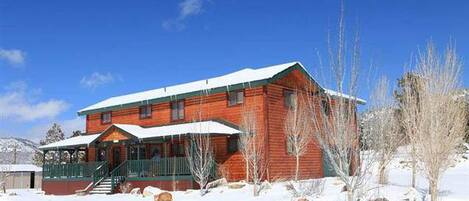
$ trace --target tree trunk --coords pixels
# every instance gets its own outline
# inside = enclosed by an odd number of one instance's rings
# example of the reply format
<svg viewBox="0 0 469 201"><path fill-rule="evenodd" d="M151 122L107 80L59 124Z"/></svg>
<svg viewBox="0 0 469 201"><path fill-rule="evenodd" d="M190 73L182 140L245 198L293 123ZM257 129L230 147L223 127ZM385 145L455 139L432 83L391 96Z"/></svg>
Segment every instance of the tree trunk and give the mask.
<svg viewBox="0 0 469 201"><path fill-rule="evenodd" d="M416 186L416 167L417 169L416 165L417 161L416 160L416 152L415 148L416 149L414 144L412 144L411 147L411 154L412 160L411 164L412 172L411 185L414 189Z"/></svg>
<svg viewBox="0 0 469 201"><path fill-rule="evenodd" d="M353 193L354 192L350 191L350 189L346 189L348 190L347 195L347 201L353 201Z"/></svg>
<svg viewBox="0 0 469 201"><path fill-rule="evenodd" d="M246 168L245 166L246 170L246 183L249 183L249 163L246 159Z"/></svg>
<svg viewBox="0 0 469 201"><path fill-rule="evenodd" d="M295 177L295 181L298 181L299 173L299 157L297 154L296 159L296 170Z"/></svg>
<svg viewBox="0 0 469 201"><path fill-rule="evenodd" d="M384 166L380 166L379 169L379 178L378 180L379 184L386 184L387 182L386 174L386 170Z"/></svg>
<svg viewBox="0 0 469 201"><path fill-rule="evenodd" d="M431 201L437 201L438 199L438 182L436 181L430 181L430 185L429 185L430 187Z"/></svg>
<svg viewBox="0 0 469 201"><path fill-rule="evenodd" d="M415 159L412 159L412 176L411 185L414 189L416 186L416 163Z"/></svg>
<svg viewBox="0 0 469 201"><path fill-rule="evenodd" d="M254 181L253 189L254 193L253 191L254 195L255 196L259 196L258 188L256 183Z"/></svg>

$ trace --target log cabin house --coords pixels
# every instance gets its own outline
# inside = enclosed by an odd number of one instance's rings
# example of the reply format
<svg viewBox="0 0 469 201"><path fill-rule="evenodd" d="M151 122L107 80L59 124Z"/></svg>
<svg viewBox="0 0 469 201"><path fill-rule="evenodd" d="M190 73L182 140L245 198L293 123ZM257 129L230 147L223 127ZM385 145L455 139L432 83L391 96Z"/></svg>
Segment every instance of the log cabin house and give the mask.
<svg viewBox="0 0 469 201"><path fill-rule="evenodd" d="M167 190L182 190L197 187L192 178L185 156L185 148L188 144L187 134L210 135L217 170L213 169L213 178L221 172L230 181L244 180L246 172L243 158L238 149L238 136L242 133L240 127L243 106L253 107L257 129L256 134L261 135L265 141L265 158L269 161L265 175L266 179L292 178L295 170L295 159L288 151L283 123L292 94L292 90L308 85L314 85L314 94L327 93L332 96L338 96L336 92L322 88L298 61L256 69L248 68L218 77L162 88L109 98L78 111L78 115L86 117L86 134L39 147L45 153L53 151L62 154L66 152L73 156L81 152L86 154L85 161L78 162L72 160L58 164L44 164L42 189L48 194L74 194L78 189L94 193L113 193L119 191L118 184L124 181L130 182L135 187L155 186ZM331 173L319 147L312 142L306 154L301 157L300 175L301 179L329 176ZM201 113L205 114L202 119L193 120ZM365 104L364 100L354 98L358 103ZM205 99L202 103L201 96Z"/></svg>

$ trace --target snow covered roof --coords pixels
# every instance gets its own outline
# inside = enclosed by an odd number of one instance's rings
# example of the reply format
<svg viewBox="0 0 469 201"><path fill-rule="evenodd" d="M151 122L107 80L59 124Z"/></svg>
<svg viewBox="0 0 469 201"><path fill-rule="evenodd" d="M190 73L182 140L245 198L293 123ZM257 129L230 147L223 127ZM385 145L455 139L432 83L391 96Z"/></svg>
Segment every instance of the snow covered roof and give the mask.
<svg viewBox="0 0 469 201"><path fill-rule="evenodd" d="M205 91L212 92L217 90L215 89L223 89L226 91L233 89L235 87L241 87L256 86L265 84L270 80L281 74L289 69L298 68L304 72L314 82L322 89L325 89L317 83L300 62L292 62L255 69L247 68L228 74L212 78L192 82L166 87L146 91L119 96L109 98L95 104L89 106L78 111L79 116L97 112L136 105L150 104L160 99L183 98L189 94L196 92Z"/></svg>
<svg viewBox="0 0 469 201"><path fill-rule="evenodd" d="M362 99L342 93L329 89L324 89L324 91L325 93L330 95L331 96L335 96L342 97L346 99L350 99L355 100L359 103L364 104L366 104L366 100Z"/></svg>
<svg viewBox="0 0 469 201"><path fill-rule="evenodd" d="M200 122L195 122L161 126L145 128L137 125L125 124L114 124L108 127L106 130L99 134L87 135L78 136L49 144L48 145L40 146L39 149L44 150L50 150L68 147L87 146L91 143L98 139L102 134L106 132L113 127L116 127L134 136L140 140L169 136L172 136L188 134L220 134L229 135L241 133L241 131L237 129L219 122L215 121L204 121Z"/></svg>
<svg viewBox="0 0 469 201"><path fill-rule="evenodd" d="M0 172L42 172L42 168L35 165L29 164L0 164Z"/></svg>
<svg viewBox="0 0 469 201"><path fill-rule="evenodd" d="M228 135L241 133L241 131L232 127L226 125L215 121L204 121L200 122L195 122L161 126L145 128L137 125L125 124L114 124L117 128L121 129L130 134L131 134L140 139L156 138L157 137L171 136L189 134L224 134Z"/></svg>
<svg viewBox="0 0 469 201"><path fill-rule="evenodd" d="M49 150L57 148L69 147L86 146L96 139L101 134L94 134L92 135L82 135L70 138L56 142L45 145L39 147L39 149L44 150L48 149Z"/></svg>

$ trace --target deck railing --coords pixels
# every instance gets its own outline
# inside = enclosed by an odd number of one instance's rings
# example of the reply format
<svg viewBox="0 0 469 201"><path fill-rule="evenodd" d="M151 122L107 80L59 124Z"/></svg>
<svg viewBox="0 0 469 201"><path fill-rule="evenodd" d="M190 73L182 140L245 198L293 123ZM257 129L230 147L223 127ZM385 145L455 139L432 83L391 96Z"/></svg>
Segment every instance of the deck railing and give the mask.
<svg viewBox="0 0 469 201"><path fill-rule="evenodd" d="M105 163L102 163L98 166L96 168L92 175L93 177L93 185L95 185L103 179L108 176L109 170L109 166L107 161L103 162Z"/></svg>
<svg viewBox="0 0 469 201"><path fill-rule="evenodd" d="M94 175L93 174L97 168L98 167L102 165L107 162L87 162L87 163L65 164L44 164L43 167L43 177L47 179L60 179L81 178L90 178Z"/></svg>

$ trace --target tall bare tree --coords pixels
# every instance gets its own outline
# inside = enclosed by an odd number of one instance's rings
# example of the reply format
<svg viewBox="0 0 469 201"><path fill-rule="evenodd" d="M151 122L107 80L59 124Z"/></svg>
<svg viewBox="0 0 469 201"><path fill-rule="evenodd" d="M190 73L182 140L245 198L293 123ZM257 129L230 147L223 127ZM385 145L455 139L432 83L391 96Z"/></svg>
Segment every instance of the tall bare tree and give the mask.
<svg viewBox="0 0 469 201"><path fill-rule="evenodd" d="M211 143L210 133L204 134L210 130L206 124L200 123L205 119L203 115L206 115L202 112L208 111L204 104L206 100L209 93L207 90L201 93L199 101L199 107L193 118L193 122L195 123L195 128L192 129L197 132L189 135L188 142L188 146L185 146L185 150L186 156L191 173L195 181L199 184L200 190L201 195L205 195L208 191L206 187L215 164L213 150Z"/></svg>
<svg viewBox="0 0 469 201"><path fill-rule="evenodd" d="M369 112L370 116L366 119L363 120L363 132L362 137L367 137L366 141L368 142L367 147L376 154L378 166L378 180L380 184L387 184L386 168L394 157L399 146L402 145L404 137L399 130L399 126L396 114L396 106L394 101L390 94L389 86L389 82L386 77L382 77L378 82L370 98L371 100L371 104Z"/></svg>
<svg viewBox="0 0 469 201"><path fill-rule="evenodd" d="M300 161L300 157L306 153L308 145L311 141L312 137L312 133L308 121L309 116L306 104L303 95L297 91L294 94L293 102L287 113L285 120L284 127L284 131L286 135L288 150L296 159L295 177L295 181L298 181L299 173Z"/></svg>
<svg viewBox="0 0 469 201"><path fill-rule="evenodd" d="M253 139L249 145L250 147L250 161L249 159L250 167L250 174L252 179L253 185L253 190L254 196L259 196L261 190L263 190L259 187L261 186L261 182L264 178L265 174L267 170L268 164L267 158L265 156L265 147L264 136L262 135L256 135Z"/></svg>
<svg viewBox="0 0 469 201"><path fill-rule="evenodd" d="M369 179L369 174L374 164L375 158L374 154L361 154L360 149L359 131L357 123L356 112L358 101L356 97L358 90L357 82L360 66L360 50L358 33L353 39L351 46L346 45L345 34L344 7L342 1L337 38L335 49L330 41L329 44L329 66L331 70L336 91L327 91L310 89L313 95L308 97L309 108L311 116L312 131L314 132L315 141L319 144L325 157L330 161L330 165L337 175L340 180L344 183L347 191L347 200L351 201L355 199L359 199L363 195L365 186Z"/></svg>
<svg viewBox="0 0 469 201"><path fill-rule="evenodd" d="M186 151L185 149L187 159L191 173L194 178L194 180L198 183L200 187L200 191L201 195L205 195L207 193L206 184L208 183L210 175L214 165L214 161L213 152L210 140L210 136L206 134L191 134L189 140L189 146L186 146Z"/></svg>
<svg viewBox="0 0 469 201"><path fill-rule="evenodd" d="M412 73L405 73L402 78L398 80L398 85L399 89L395 91L394 95L398 102L398 113L397 115L400 126L400 131L404 134L404 138L410 147L409 153L411 165L412 174L411 179L411 186L415 188L416 187L417 163L418 161L417 156L417 152L415 146L414 141L410 140L410 136L414 134L419 126L416 118L420 117L419 99L423 81L423 79ZM411 111L414 114L411 116L405 116L406 113L410 114ZM404 114L404 106L407 110Z"/></svg>
<svg viewBox="0 0 469 201"><path fill-rule="evenodd" d="M436 51L433 44L429 43L425 51L419 54L417 59L414 73L423 80L422 85L417 96L409 94L404 98L408 104L404 104L402 111L404 121L409 122L416 121L416 123L407 123L404 125L415 126L415 132L408 134L415 147L418 159L424 174L429 181L431 200L436 201L438 198L438 184L442 175L451 165L455 163L455 158L458 154L460 145L462 144L466 128L466 116L464 108L464 103L455 98L455 94L460 87L460 82L459 78L462 65L453 46L449 45L443 57Z"/></svg>
<svg viewBox="0 0 469 201"><path fill-rule="evenodd" d="M240 126L240 128L242 132L239 137L238 144L241 153L245 162L246 180L246 182L249 182L250 173L249 168L250 170L250 161L252 157L251 150L252 148L251 144L252 144L256 135L257 125L256 116L255 112L252 107L247 106L243 104L242 113L242 118Z"/></svg>

